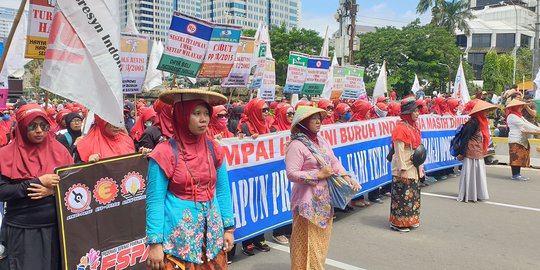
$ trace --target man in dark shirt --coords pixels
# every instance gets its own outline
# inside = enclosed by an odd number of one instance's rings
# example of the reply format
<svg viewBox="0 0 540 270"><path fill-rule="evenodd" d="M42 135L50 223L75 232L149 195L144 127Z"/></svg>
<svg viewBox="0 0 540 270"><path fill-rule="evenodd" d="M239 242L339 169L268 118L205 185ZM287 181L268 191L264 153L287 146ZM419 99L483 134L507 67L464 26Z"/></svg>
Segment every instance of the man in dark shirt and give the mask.
<svg viewBox="0 0 540 270"><path fill-rule="evenodd" d="M537 109L537 105L533 102L532 101L532 97L529 95L525 95L524 100L528 105L529 106L525 106L524 110L522 111L524 118L530 122L535 125L537 125L536 120Z"/></svg>

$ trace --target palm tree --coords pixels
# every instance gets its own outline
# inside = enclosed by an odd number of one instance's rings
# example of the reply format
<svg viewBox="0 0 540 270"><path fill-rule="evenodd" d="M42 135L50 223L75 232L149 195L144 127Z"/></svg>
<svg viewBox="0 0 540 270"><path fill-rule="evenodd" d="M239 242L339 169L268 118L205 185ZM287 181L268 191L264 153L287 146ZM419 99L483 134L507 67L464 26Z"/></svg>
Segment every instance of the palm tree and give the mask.
<svg viewBox="0 0 540 270"><path fill-rule="evenodd" d="M467 21L473 19L474 17L469 7L469 1L465 0L454 0L450 1L440 0L420 0L416 10L423 15L431 6L432 18L431 24L443 27L454 34L456 29L463 31L467 35L469 35L470 31Z"/></svg>

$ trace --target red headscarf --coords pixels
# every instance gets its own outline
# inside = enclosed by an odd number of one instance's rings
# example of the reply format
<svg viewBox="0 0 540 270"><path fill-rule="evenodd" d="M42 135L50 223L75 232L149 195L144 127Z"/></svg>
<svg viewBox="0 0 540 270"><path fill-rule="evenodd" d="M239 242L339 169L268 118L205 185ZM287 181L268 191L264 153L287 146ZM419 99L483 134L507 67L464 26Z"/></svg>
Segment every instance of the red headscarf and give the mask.
<svg viewBox="0 0 540 270"><path fill-rule="evenodd" d="M350 109L349 105L348 105L345 103L339 103L335 108L334 114L334 119L335 121L339 121L342 115L344 115L347 110Z"/></svg>
<svg viewBox="0 0 540 270"><path fill-rule="evenodd" d="M446 103L446 99L443 97L438 97L434 99L433 104L431 108L431 111L435 113L435 114L442 115L446 113L446 108L447 110Z"/></svg>
<svg viewBox="0 0 540 270"><path fill-rule="evenodd" d="M59 112L58 112L56 117L55 120L58 125L58 129L59 129L66 128L61 126L62 121L66 115L72 112L70 109L64 109Z"/></svg>
<svg viewBox="0 0 540 270"><path fill-rule="evenodd" d="M218 113L227 112L227 109L223 106L224 105L214 106L212 116L209 124L207 133L210 138L215 138L216 135L221 134L223 139L224 138L230 138L234 137L234 134L233 134L229 131L227 126L228 122L228 118L217 118Z"/></svg>
<svg viewBox="0 0 540 270"><path fill-rule="evenodd" d="M77 145L77 150L82 161L87 162L91 154L100 154L101 159L133 153L135 152L134 144L131 138L126 133L122 132L118 133L116 136L112 136L106 132L107 122L95 114L95 122L93 127L89 131L86 137L83 138Z"/></svg>
<svg viewBox="0 0 540 270"><path fill-rule="evenodd" d="M39 177L45 174L50 174L54 173L54 168L67 165L73 164L73 160L67 149L55 139L55 134L49 131L46 135L46 137L40 144L35 144L29 141L27 137L27 127L32 121L38 117L42 117L47 121L47 116L44 110L37 104L28 104L19 108L17 112L17 126L15 130L16 136L10 144L0 149L0 174L13 180L24 180Z"/></svg>
<svg viewBox="0 0 540 270"><path fill-rule="evenodd" d="M474 99L466 103L464 108L462 112L464 114L469 114L473 109L476 104L480 99Z"/></svg>
<svg viewBox="0 0 540 270"><path fill-rule="evenodd" d="M386 103L388 99L387 97L383 96L379 96L377 99L377 103Z"/></svg>
<svg viewBox="0 0 540 270"><path fill-rule="evenodd" d="M363 121L368 120L368 118L367 114L370 109L371 105L367 101L359 99L351 105L351 110L353 114L350 120L351 121Z"/></svg>
<svg viewBox="0 0 540 270"><path fill-rule="evenodd" d="M510 114L513 114L521 118L523 117L522 111L525 105L519 105L521 106L516 106L508 107L504 110L506 110L506 113L507 119Z"/></svg>
<svg viewBox="0 0 540 270"><path fill-rule="evenodd" d="M289 109L292 109L292 106L286 103L280 103L277 107L275 111L275 121L272 127L278 131L290 130L291 128L291 122L289 122L288 118L287 113Z"/></svg>
<svg viewBox="0 0 540 270"><path fill-rule="evenodd" d="M244 113L238 124L238 129L241 133L241 127L243 123L246 123L251 134L266 134L271 132L269 128L268 123L262 116L262 109L266 102L263 100L258 98L254 98L246 105Z"/></svg>
<svg viewBox="0 0 540 270"><path fill-rule="evenodd" d="M486 115L481 111L481 112L476 113L469 115L472 117L478 120L479 122L480 128L483 138L483 144L484 152L487 153L489 145L490 139L490 133L488 119Z"/></svg>
<svg viewBox="0 0 540 270"><path fill-rule="evenodd" d="M399 116L401 111L401 104L396 102L391 102L387 104L388 110L388 115L386 116Z"/></svg>
<svg viewBox="0 0 540 270"><path fill-rule="evenodd" d="M334 107L332 101L323 99L321 100L320 100L318 104L318 108L326 110L327 108L331 106L333 109ZM333 111L330 115L330 113L323 119L322 124L323 125L334 124L334 122Z"/></svg>
<svg viewBox="0 0 540 270"><path fill-rule="evenodd" d="M447 111L450 115L455 116L457 113L457 109L459 105L459 100L458 100L454 98L449 98L447 102Z"/></svg>
<svg viewBox="0 0 540 270"><path fill-rule="evenodd" d="M422 114L426 114L428 110L427 106L426 101L422 99L418 99L417 101L416 99L416 103L417 105L419 110L419 114L424 115Z"/></svg>
<svg viewBox="0 0 540 270"><path fill-rule="evenodd" d="M392 141L399 140L403 142L407 145L411 145L414 150L421 142L421 133L417 126L415 121L412 120L412 114L401 114L400 117L403 121L398 122L392 134Z"/></svg>
<svg viewBox="0 0 540 270"><path fill-rule="evenodd" d="M298 107L303 106L312 106L312 103L309 101L305 100L301 100L296 104L295 108L295 112L298 108Z"/></svg>
<svg viewBox="0 0 540 270"><path fill-rule="evenodd" d="M375 119L380 118L385 116L380 116L377 112L377 110L379 110L383 112L387 112L388 111L388 107L385 103L379 102L377 103L369 109L370 119Z"/></svg>
<svg viewBox="0 0 540 270"><path fill-rule="evenodd" d="M160 129L162 133L162 135L168 137L166 138L170 138L173 136L174 132L172 121L172 106L168 104L163 102L158 99L154 104L153 107L156 113L156 117L154 118L153 125Z"/></svg>
<svg viewBox="0 0 540 270"><path fill-rule="evenodd" d="M146 130L145 123L151 119L151 118L156 116L156 113L153 108L145 107L141 109L141 114L132 128L131 131L132 138L136 141L138 141L144 132L145 128Z"/></svg>
<svg viewBox="0 0 540 270"><path fill-rule="evenodd" d="M211 114L212 108L204 100L192 100L175 103L173 112L174 126L174 136L178 149L178 160L176 160L170 143L162 143L157 146L150 156L161 168L169 179L169 190L176 196L184 200L201 201L206 201L211 200L214 196L217 177L216 170L205 135L195 136L189 131L189 122L190 116L194 109L199 105L206 105ZM224 156L222 148L214 141L210 139L217 159L217 167L221 166Z"/></svg>

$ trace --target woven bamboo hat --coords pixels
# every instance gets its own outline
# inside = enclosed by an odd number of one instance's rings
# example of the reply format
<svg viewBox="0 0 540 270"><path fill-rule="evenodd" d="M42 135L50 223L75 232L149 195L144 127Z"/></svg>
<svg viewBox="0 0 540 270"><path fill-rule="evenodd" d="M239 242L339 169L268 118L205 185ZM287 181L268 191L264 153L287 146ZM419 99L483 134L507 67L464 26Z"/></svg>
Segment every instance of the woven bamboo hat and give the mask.
<svg viewBox="0 0 540 270"><path fill-rule="evenodd" d="M227 98L223 95L219 93L210 91L203 90L187 89L173 89L166 91L162 92L159 96L160 100L168 104L173 105L178 102L184 101L195 100L200 99L205 101L211 106L215 106L222 105L227 103Z"/></svg>
<svg viewBox="0 0 540 270"><path fill-rule="evenodd" d="M319 113L321 113L321 117L324 118L328 115L327 114L326 110L321 109L309 106L299 106L296 111L291 125L291 128L295 127L300 122L314 114Z"/></svg>
<svg viewBox="0 0 540 270"><path fill-rule="evenodd" d="M497 108L497 106L490 103L482 100L478 100L474 106L472 110L469 114L470 115L480 112L480 111L493 110Z"/></svg>
<svg viewBox="0 0 540 270"><path fill-rule="evenodd" d="M524 102L516 99L512 99L514 100L510 101L506 107L506 108L518 106L526 105L528 104Z"/></svg>

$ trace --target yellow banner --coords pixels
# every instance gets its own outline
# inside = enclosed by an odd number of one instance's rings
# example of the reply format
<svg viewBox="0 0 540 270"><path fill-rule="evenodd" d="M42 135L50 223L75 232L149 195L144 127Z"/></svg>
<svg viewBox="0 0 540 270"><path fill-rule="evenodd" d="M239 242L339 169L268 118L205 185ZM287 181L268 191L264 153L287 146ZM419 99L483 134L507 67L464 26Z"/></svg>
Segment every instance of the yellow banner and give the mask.
<svg viewBox="0 0 540 270"><path fill-rule="evenodd" d="M25 58L36 59L44 59L51 26L54 12L54 8L50 6L47 0L30 0L29 20L28 27L28 32L26 49Z"/></svg>

